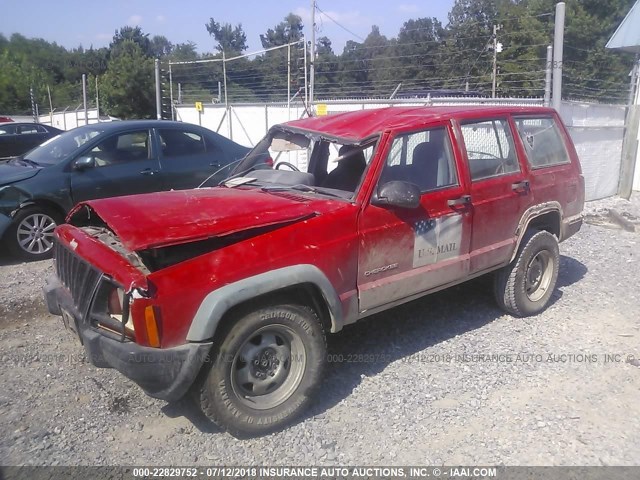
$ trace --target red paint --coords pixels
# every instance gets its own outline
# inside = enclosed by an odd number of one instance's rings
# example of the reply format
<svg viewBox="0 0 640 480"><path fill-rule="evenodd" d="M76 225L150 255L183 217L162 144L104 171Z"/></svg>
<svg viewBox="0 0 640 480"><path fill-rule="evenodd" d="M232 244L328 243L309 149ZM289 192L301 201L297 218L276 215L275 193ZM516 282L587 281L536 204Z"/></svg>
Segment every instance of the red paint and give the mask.
<svg viewBox="0 0 640 480"><path fill-rule="evenodd" d="M151 298L134 300L132 314L138 331L144 305L158 306L161 347L170 347L184 343L193 318L205 296L218 288L248 277L287 266L313 264L326 275L341 300L348 321L352 321L369 309L383 309L408 297L463 280L473 274L507 261L515 248L518 223L527 207L547 202L559 202L565 218L581 212L584 196L584 185L577 156L564 127L561 131L571 158L571 164L533 171L528 165L525 151L511 119L512 115L534 114L559 118L553 109L514 107L404 107L362 111L295 121L287 125L355 142L378 135L379 140L359 191L352 202L297 191L293 197L249 186L155 193L86 202L116 234L127 249L134 251L184 243L270 225L275 227L269 233L258 235L152 273L147 276L132 266L120 255L74 226L64 225L56 230L60 242L77 242L76 253L127 287L139 286L152 292ZM398 135L435 126L445 127L451 142L458 180L456 185L423 193L418 210L402 210L371 205L371 200L393 139ZM466 150L459 126L463 120L505 118L511 128L521 172L476 182L471 181ZM460 256L433 264L413 267L415 221L451 216L459 215ZM471 204L452 207L448 202L464 195L471 195ZM512 184L523 180L530 181L530 189L521 193L512 190ZM398 263L395 267L371 274L372 270ZM140 332L136 341L146 345L146 337Z"/></svg>
<svg viewBox="0 0 640 480"><path fill-rule="evenodd" d="M144 250L156 247L167 246L214 237L227 235L252 228L262 227L291 221L312 215L314 210L307 204L295 202L257 190L235 189L221 187L184 191L174 191L118 197L82 202L69 213L68 219L84 205L90 206L109 226L120 239L125 247L132 251Z"/></svg>
<svg viewBox="0 0 640 480"><path fill-rule="evenodd" d="M414 130L441 120L464 119L522 114L534 111L545 114L554 114L555 110L549 108L535 107L507 107L465 106L443 107L415 107L394 107L356 111L319 117L314 117L288 122L287 125L305 130L309 130L336 137L358 141L386 131L401 131Z"/></svg>

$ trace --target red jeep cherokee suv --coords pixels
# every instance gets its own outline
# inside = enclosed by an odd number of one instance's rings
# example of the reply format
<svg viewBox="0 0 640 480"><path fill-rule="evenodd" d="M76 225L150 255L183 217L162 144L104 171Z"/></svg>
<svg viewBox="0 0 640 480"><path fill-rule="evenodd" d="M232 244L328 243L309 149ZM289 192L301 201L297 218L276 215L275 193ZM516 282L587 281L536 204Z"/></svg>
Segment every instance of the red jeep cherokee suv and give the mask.
<svg viewBox="0 0 640 480"><path fill-rule="evenodd" d="M219 186L89 201L78 204L56 231L55 274L44 288L50 312L62 316L65 326L77 333L93 365L115 368L141 386L149 395L172 402L191 391L206 415L234 435L260 435L282 427L306 406L321 378L326 355L325 336L377 312L490 272L498 305L514 316L536 315L546 307L556 285L559 265L558 243L580 230L585 187L576 151L557 113L553 109L509 107L406 107L369 110L299 120L272 127L265 138L237 165L231 176Z"/></svg>

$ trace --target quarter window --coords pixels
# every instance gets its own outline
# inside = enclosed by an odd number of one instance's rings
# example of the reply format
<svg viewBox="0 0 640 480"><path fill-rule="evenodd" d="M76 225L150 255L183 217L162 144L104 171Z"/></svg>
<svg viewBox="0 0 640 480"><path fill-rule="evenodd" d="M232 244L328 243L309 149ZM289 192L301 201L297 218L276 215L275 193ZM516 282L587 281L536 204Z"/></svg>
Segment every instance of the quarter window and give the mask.
<svg viewBox="0 0 640 480"><path fill-rule="evenodd" d="M452 149L446 128L441 127L396 137L393 142L380 179L380 185L395 180L404 181L418 185L423 193L425 192L457 184L457 177Z"/></svg>
<svg viewBox="0 0 640 480"><path fill-rule="evenodd" d="M525 118L515 118L515 123L519 134L525 147L530 165L534 168L570 163L570 160L564 142L561 136L556 123L553 118L546 117L538 118L527 117Z"/></svg>
<svg viewBox="0 0 640 480"><path fill-rule="evenodd" d="M485 121L461 124L462 135L464 139L472 180L479 180L516 172L520 169L509 126L506 120L497 119Z"/></svg>

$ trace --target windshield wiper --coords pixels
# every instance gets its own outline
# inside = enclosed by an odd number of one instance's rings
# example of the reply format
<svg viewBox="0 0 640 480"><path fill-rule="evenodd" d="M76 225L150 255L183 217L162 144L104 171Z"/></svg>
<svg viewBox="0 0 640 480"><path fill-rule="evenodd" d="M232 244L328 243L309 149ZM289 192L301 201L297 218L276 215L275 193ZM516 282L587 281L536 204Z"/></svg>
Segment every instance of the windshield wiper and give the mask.
<svg viewBox="0 0 640 480"><path fill-rule="evenodd" d="M344 199L342 196L331 192L328 192L324 190L320 190L314 187L302 184L297 184L295 185L281 185L265 186L260 189L266 192L273 191L295 190L303 192L314 193Z"/></svg>

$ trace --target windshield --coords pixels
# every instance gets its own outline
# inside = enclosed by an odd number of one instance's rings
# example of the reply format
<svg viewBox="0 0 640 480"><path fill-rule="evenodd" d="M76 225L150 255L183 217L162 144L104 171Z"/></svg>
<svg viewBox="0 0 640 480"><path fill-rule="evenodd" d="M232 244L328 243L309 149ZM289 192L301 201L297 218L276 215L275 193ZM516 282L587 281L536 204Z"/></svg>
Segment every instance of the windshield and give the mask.
<svg viewBox="0 0 640 480"><path fill-rule="evenodd" d="M48 140L39 146L24 155L25 159L41 165L48 165L57 164L77 152L84 144L104 131L104 130L96 126L97 127L84 127L65 132Z"/></svg>
<svg viewBox="0 0 640 480"><path fill-rule="evenodd" d="M364 176L365 171L372 157L377 137L361 143L356 143L343 139L325 138L314 132L289 131L278 128L271 131L245 158L236 169L230 180L223 183L227 186L254 183L262 186L266 190L285 189L290 188L302 191L341 197L347 199L353 198Z"/></svg>

